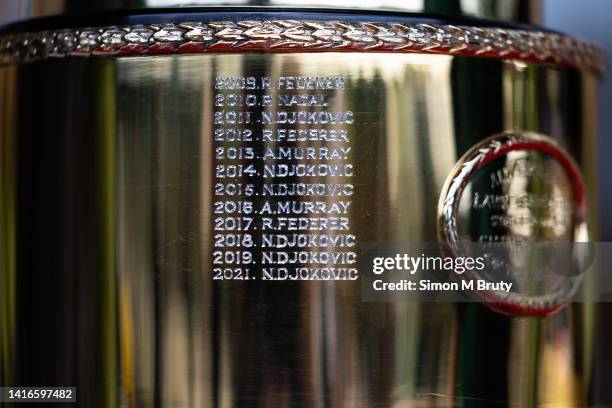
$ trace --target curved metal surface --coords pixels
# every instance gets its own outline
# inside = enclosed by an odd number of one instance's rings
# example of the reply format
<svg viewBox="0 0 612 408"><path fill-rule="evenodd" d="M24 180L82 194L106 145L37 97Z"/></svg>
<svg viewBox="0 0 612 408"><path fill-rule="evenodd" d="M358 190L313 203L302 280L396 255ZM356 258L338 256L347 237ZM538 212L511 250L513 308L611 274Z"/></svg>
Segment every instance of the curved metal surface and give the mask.
<svg viewBox="0 0 612 408"><path fill-rule="evenodd" d="M348 163L354 170L349 232L361 242L436 241L437 201L445 179L462 153L490 135L515 128L548 134L576 158L586 181L588 202L592 202L595 171L590 156L595 135L587 108L596 79L588 72L513 61L420 54L365 53L253 54L244 53L98 59L62 59L0 68L2 95L0 246L1 317L0 378L2 385L76 385L80 405L90 407L372 407L405 406L443 407L466 406L586 406L589 402L592 316L586 305L572 305L547 318L513 318L496 313L479 304L362 302L356 281L213 281L216 223L217 147L254 147L260 152L283 145L279 140L221 143L215 139L216 95L249 92L214 89L218 78L343 77L344 88L322 91L333 110L354 112L347 141L295 140L288 146L351 147ZM286 178L289 183L310 182L303 176ZM255 189L271 181L255 176ZM313 199L303 194L291 198L298 203ZM273 131L287 126L274 122L267 127ZM323 183L337 183L337 178L323 177ZM253 122L252 129L258 133L264 126ZM322 201L338 202L338 197L324 197ZM266 197L254 197L253 202L260 205ZM309 129L297 123L292 129Z"/></svg>

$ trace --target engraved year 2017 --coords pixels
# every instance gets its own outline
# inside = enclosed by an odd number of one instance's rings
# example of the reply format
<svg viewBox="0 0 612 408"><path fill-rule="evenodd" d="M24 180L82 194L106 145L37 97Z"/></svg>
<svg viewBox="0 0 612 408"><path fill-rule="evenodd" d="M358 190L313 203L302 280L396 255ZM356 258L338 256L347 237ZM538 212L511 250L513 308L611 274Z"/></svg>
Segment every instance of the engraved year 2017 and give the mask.
<svg viewBox="0 0 612 408"><path fill-rule="evenodd" d="M247 231L251 226L253 222L253 217L217 217L214 222L216 231Z"/></svg>

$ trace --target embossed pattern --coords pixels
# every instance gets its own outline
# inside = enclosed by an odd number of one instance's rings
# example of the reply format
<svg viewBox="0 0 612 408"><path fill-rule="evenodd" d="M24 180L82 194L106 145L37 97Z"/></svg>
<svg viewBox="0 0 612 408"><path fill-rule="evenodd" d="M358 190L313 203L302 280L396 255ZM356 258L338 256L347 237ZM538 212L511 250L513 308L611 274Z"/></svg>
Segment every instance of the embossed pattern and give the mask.
<svg viewBox="0 0 612 408"><path fill-rule="evenodd" d="M574 190L574 211L575 235L572 242L585 242L588 237L586 219L587 208L584 187L578 167L569 154L548 137L532 132L514 131L492 136L469 150L459 161L447 179L441 193L438 205L438 239L452 256L459 256L466 253L463 242L458 230L459 206L463 192L473 176L489 162L512 151L521 150L537 151L553 156L565 169ZM580 276L576 279L568 279L569 287L563 287L550 294L529 296L511 292L481 291L476 294L481 297L495 310L514 315L544 316L559 309L574 295L580 284ZM467 279L483 279L477 272L471 271L462 276Z"/></svg>
<svg viewBox="0 0 612 408"><path fill-rule="evenodd" d="M588 69L602 75L606 68L606 55L597 47L561 34L546 32L444 25L319 21L276 20L272 21L200 22L184 22L173 24L141 25L58 30L30 33L8 34L0 37L0 62L5 64L54 57L102 55L129 55L239 51L243 50L277 52L334 51L354 51L415 52L514 59L550 63Z"/></svg>

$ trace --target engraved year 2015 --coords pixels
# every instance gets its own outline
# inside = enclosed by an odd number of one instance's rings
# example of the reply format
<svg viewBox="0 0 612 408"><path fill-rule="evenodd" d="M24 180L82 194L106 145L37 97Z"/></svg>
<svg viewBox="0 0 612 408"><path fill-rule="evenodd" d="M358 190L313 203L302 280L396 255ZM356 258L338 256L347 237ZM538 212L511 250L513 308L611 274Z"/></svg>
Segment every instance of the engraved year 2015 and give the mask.
<svg viewBox="0 0 612 408"><path fill-rule="evenodd" d="M220 196L253 196L255 193L255 188L253 184L231 183L215 183L215 195Z"/></svg>

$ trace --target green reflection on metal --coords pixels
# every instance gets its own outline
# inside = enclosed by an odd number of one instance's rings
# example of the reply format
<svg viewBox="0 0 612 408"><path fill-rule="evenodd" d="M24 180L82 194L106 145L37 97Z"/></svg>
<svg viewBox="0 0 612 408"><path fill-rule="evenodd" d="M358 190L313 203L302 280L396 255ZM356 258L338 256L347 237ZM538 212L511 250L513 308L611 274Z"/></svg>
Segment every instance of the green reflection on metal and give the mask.
<svg viewBox="0 0 612 408"><path fill-rule="evenodd" d="M118 331L118 315L117 304L118 300L117 279L115 267L115 250L117 246L115 239L116 216L115 211L115 138L115 71L113 61L108 61L101 66L99 75L100 79L98 92L100 115L96 122L100 135L98 148L101 156L100 164L102 168L98 169L100 193L101 200L99 226L102 236L101 263L100 267L103 291L102 300L103 347L104 353L103 367L105 380L104 389L106 407L116 407L119 403L118 399L119 391L117 331Z"/></svg>
<svg viewBox="0 0 612 408"><path fill-rule="evenodd" d="M15 290L16 286L16 214L15 157L14 139L10 136L13 130L15 111L15 95L14 84L16 83L14 67L7 67L0 72L0 113L0 170L0 386L12 385L13 369L15 363L13 359L15 342L16 306Z"/></svg>

